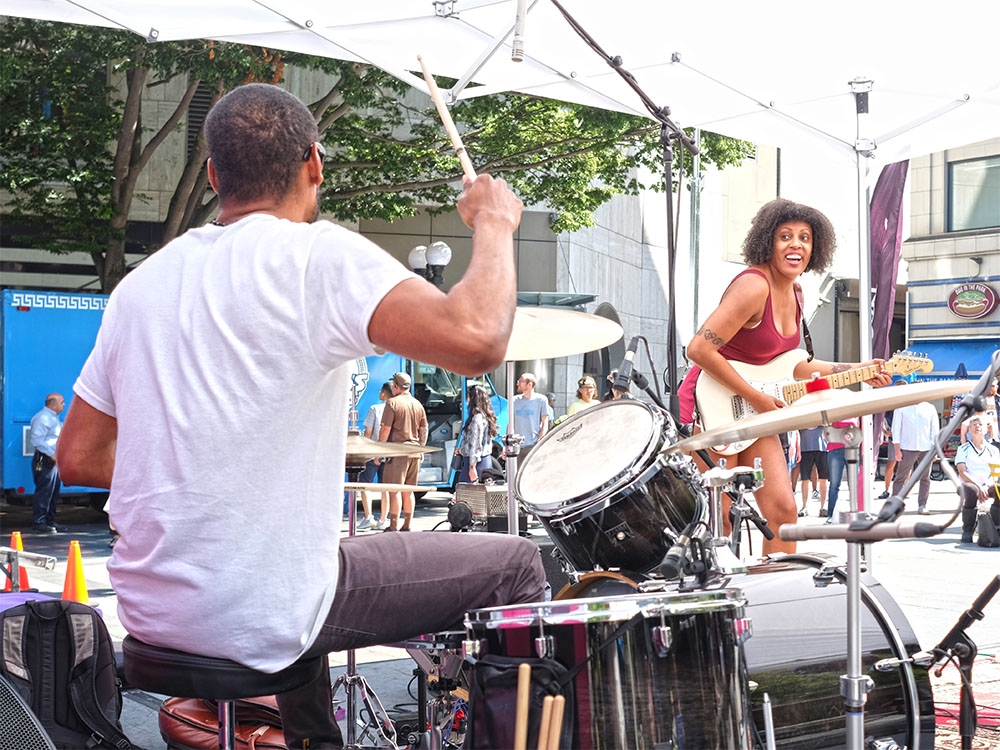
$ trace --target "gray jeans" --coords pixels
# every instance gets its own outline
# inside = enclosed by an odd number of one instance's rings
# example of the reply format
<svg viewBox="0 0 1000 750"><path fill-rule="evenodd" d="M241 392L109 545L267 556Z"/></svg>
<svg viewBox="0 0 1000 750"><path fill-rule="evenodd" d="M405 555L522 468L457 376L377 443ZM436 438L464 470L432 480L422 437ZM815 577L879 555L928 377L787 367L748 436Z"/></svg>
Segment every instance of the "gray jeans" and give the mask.
<svg viewBox="0 0 1000 750"><path fill-rule="evenodd" d="M543 600L545 577L538 547L528 539L498 534L426 532L397 532L342 539L339 552L340 576L333 604L319 635L305 656L324 655L330 652L394 642L459 626L466 612L477 608ZM306 739L310 749L342 746L343 740L332 709L332 688L327 667L319 681L277 697L288 748L302 748Z"/></svg>
<svg viewBox="0 0 1000 750"><path fill-rule="evenodd" d="M923 458L928 451L921 451L901 450L901 458L898 462L894 476L892 494L897 496L910 473ZM918 510L926 507L929 498L930 488L930 471L933 464L930 464L919 479L918 498ZM895 450L894 446L890 449Z"/></svg>

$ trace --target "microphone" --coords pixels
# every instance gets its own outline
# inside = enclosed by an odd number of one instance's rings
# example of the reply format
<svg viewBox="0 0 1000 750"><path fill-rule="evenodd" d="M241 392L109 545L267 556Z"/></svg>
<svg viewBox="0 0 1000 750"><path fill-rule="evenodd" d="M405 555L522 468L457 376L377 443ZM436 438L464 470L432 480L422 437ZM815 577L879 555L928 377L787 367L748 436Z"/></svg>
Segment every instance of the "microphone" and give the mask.
<svg viewBox="0 0 1000 750"><path fill-rule="evenodd" d="M628 391L633 371L633 364L638 348L639 336L636 336L631 339L623 359L616 376L613 382L612 387L624 392Z"/></svg>
<svg viewBox="0 0 1000 750"><path fill-rule="evenodd" d="M516 10L515 22L511 50L511 60L514 62L522 62L524 58L524 28L525 18L527 11L527 0L518 0Z"/></svg>
<svg viewBox="0 0 1000 750"><path fill-rule="evenodd" d="M926 538L940 534L943 528L932 523L916 521L902 521L894 523L878 523L868 528L857 528L852 524L813 526L790 524L783 524L779 529L779 536L784 541L805 541L819 539L835 539L855 541L877 541L896 538Z"/></svg>
<svg viewBox="0 0 1000 750"><path fill-rule="evenodd" d="M699 528L700 521L696 520L691 522L677 538L675 542L668 550L660 564L659 569L660 574L667 580L683 577L694 532ZM698 537L704 539L704 532Z"/></svg>

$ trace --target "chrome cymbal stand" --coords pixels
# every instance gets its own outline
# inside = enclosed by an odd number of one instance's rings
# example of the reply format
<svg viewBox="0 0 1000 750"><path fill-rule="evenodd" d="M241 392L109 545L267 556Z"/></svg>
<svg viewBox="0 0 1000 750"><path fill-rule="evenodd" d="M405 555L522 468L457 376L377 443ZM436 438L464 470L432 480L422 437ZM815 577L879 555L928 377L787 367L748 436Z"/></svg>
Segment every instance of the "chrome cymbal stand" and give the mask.
<svg viewBox="0 0 1000 750"><path fill-rule="evenodd" d="M520 446L525 437L515 433L514 420L514 402L516 386L514 378L514 361L506 361L506 368L508 415L507 431L504 440L504 452L506 459L505 469L508 505L508 535L519 535L518 503L514 489L514 481L516 476Z"/></svg>
<svg viewBox="0 0 1000 750"><path fill-rule="evenodd" d="M726 459L719 459L718 465L702 473L703 484L709 489L711 500L709 511L710 540L708 544L715 568L725 574L745 573L749 566L738 559L730 546L730 541L723 532L722 505L722 492L727 491L740 493L758 488L763 482L763 472L760 466L760 459L755 459L755 468L739 466L730 469L726 467Z"/></svg>
<svg viewBox="0 0 1000 750"><path fill-rule="evenodd" d="M376 734L394 747L396 738L394 727L379 699L365 679L357 671L356 649L347 649L346 671L335 679L332 692L334 697L342 684L346 697L346 737L345 750L356 750L361 747L358 743L358 694L368 711L371 723L363 728L365 736L370 736L372 726ZM352 384L351 391L352 407L349 414L349 425L348 434L359 434L357 404L359 397L356 384ZM360 490L353 490L351 494L348 510L348 532L350 538L356 536L356 509ZM344 466L351 482L359 482L364 470L365 462L361 461L359 466L357 463Z"/></svg>
<svg viewBox="0 0 1000 750"><path fill-rule="evenodd" d="M862 542L848 540L847 563L847 673L840 678L841 692L845 704L847 737L847 747L851 750L862 750L864 746L864 710L869 690L874 686L873 680L862 672L861 631L861 600L860 585ZM853 425L846 427L825 426L824 435L828 442L842 443L845 447L846 468L850 507L856 511L858 494L857 481L857 467L862 434L859 428Z"/></svg>

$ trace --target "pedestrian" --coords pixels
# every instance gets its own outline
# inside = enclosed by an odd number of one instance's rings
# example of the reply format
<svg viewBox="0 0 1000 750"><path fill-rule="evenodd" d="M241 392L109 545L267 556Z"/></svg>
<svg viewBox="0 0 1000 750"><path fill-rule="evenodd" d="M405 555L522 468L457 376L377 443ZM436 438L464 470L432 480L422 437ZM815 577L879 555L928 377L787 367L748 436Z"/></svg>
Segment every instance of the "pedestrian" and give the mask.
<svg viewBox="0 0 1000 750"><path fill-rule="evenodd" d="M550 392L545 394L547 402L548 430L555 426L555 404L556 398L555 394Z"/></svg>
<svg viewBox="0 0 1000 750"><path fill-rule="evenodd" d="M463 457L458 482L463 483L474 483L480 480L484 471L491 468L493 439L498 433L498 424L487 391L480 385L471 385L467 390L468 416L463 426L459 445L455 452Z"/></svg>
<svg viewBox="0 0 1000 750"><path fill-rule="evenodd" d="M800 473L801 453L801 442L798 431L785 433L785 439L781 441L783 449L785 451L790 480L791 484L793 488L797 485Z"/></svg>
<svg viewBox="0 0 1000 750"><path fill-rule="evenodd" d="M516 382L519 395L515 395L513 404L514 424L514 432L523 437L519 453L520 458L524 458L549 428L548 401L543 395L534 393L537 382L537 378L533 372L523 372Z"/></svg>
<svg viewBox="0 0 1000 750"><path fill-rule="evenodd" d="M882 433L882 443L885 447L886 457L886 463L884 473L884 490L878 497L878 499L887 499L890 495L890 487L893 479L897 464L895 456L895 450L892 443L892 412L886 412L883 417L882 425L881 429ZM896 381L903 384L906 381Z"/></svg>
<svg viewBox="0 0 1000 750"><path fill-rule="evenodd" d="M837 503L839 499L840 486L845 474L846 464L846 445L835 440L831 441L824 438L826 449L827 470L829 479L827 497L826 521L827 525L833 523ZM833 422L831 426L835 428L858 427L857 419L846 420Z"/></svg>
<svg viewBox="0 0 1000 750"><path fill-rule="evenodd" d="M567 416L571 417L580 411L600 403L596 397L597 391L596 381L589 375L585 375L579 379L576 393L577 399L568 407Z"/></svg>
<svg viewBox="0 0 1000 750"><path fill-rule="evenodd" d="M363 435L367 438L377 440L386 401L392 397L391 381L386 381L380 388L378 401L370 406L363 423ZM361 490L361 500L364 513L364 518L356 525L358 530L370 528L381 530L388 528L389 522L388 518L389 506L387 494L383 492L379 493L381 516L377 522L370 511L370 501L367 494L367 490ZM365 468L359 482L366 483L382 482L385 465L384 460L376 458L366 462Z"/></svg>
<svg viewBox="0 0 1000 750"><path fill-rule="evenodd" d="M428 434L428 425L425 411L421 403L410 394L411 379L407 373L397 371L389 381L393 396L386 402L382 416L379 441L412 445L426 445ZM397 456L390 458L383 474L385 483L417 485L422 455L411 456ZM410 531L414 506L413 491L389 491L389 524L385 531L396 531L400 513L400 498L402 498L403 525L398 527L398 531Z"/></svg>
<svg viewBox="0 0 1000 750"><path fill-rule="evenodd" d="M962 489L964 497L962 513L962 543L971 543L978 519L978 511L988 512L995 526L1000 527L1000 489L993 474L993 466L1000 466L1000 450L985 440L985 427L982 416L974 416L964 421L967 430L968 440L958 447L955 457L955 467L963 481Z"/></svg>
<svg viewBox="0 0 1000 750"><path fill-rule="evenodd" d="M827 483L829 476L826 446L823 436L823 426L798 431L801 447L800 477L801 507L798 516L802 517L808 515L807 508L810 497L809 488L814 469L818 479L818 490L820 494L820 509L818 515L823 516L823 503L822 499L827 497L828 493Z"/></svg>
<svg viewBox="0 0 1000 750"><path fill-rule="evenodd" d="M42 534L49 534L68 530L55 522L61 487L60 475L55 461L56 447L62 428L59 414L63 411L65 404L63 397L58 393L51 393L46 396L44 407L33 416L30 422L30 441L33 448L32 471L35 488L33 499L32 532Z"/></svg>
<svg viewBox="0 0 1000 750"><path fill-rule="evenodd" d="M484 174L465 180L457 211L472 231L471 260L461 280L445 294L364 238L331 222L317 221L325 155L313 113L297 98L273 85L252 84L236 87L216 103L204 122L208 179L218 195L220 211L214 224L190 230L160 249L121 281L108 301L97 340L77 382L56 456L65 482L111 489L111 520L122 535L107 566L124 630L145 643L233 661L264 672L278 672L299 659L317 657L323 661L316 680L276 697L287 746L325 750L344 746L334 712L328 653L394 642L447 629L471 609L538 601L544 597L544 572L535 543L500 534L450 535L447 545L435 534L388 534L340 539L350 380L353 360L385 350L472 377L500 366L508 346L516 302L513 238L522 205L504 183ZM262 555L280 553L283 586L261 572Z"/></svg>
<svg viewBox="0 0 1000 750"><path fill-rule="evenodd" d="M896 409L893 414L892 423L892 437L894 454L898 464L893 484L892 495L898 496L905 481L924 457L934 446L939 426L938 412L930 402L921 402ZM930 490L930 476L931 462L919 477L918 514L929 514L927 507Z"/></svg>

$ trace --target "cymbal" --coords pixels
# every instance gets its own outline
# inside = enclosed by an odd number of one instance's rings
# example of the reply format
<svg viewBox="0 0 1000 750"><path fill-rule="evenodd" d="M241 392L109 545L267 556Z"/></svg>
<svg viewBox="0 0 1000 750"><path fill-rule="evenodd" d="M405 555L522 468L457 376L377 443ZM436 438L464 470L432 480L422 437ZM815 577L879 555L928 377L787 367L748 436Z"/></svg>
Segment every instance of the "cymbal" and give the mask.
<svg viewBox="0 0 1000 750"><path fill-rule="evenodd" d="M347 437L346 459L368 461L374 458L388 458L400 456L414 456L441 450L441 448L400 443L386 443L375 441L355 433L349 433Z"/></svg>
<svg viewBox="0 0 1000 750"><path fill-rule="evenodd" d="M859 392L842 389L829 389L806 395L790 406L760 414L700 433L664 448L661 453L688 452L723 444L814 427L878 412L888 411L924 401L933 401L971 391L977 382L970 380L950 380L885 387Z"/></svg>
<svg viewBox="0 0 1000 750"><path fill-rule="evenodd" d="M517 307L515 313L512 332L504 359L508 361L519 361L555 358L594 351L614 343L623 337L624 331L618 323L602 317L568 309L540 307Z"/></svg>
<svg viewBox="0 0 1000 750"><path fill-rule="evenodd" d="M344 487L345 490L361 490L379 492L379 491L398 492L423 492L432 491L437 488L433 486L426 486L399 484L381 483L345 482Z"/></svg>

